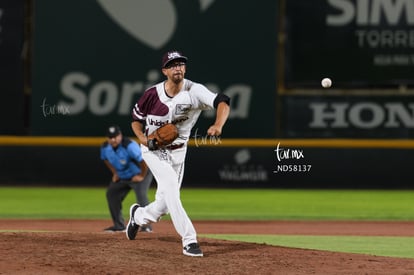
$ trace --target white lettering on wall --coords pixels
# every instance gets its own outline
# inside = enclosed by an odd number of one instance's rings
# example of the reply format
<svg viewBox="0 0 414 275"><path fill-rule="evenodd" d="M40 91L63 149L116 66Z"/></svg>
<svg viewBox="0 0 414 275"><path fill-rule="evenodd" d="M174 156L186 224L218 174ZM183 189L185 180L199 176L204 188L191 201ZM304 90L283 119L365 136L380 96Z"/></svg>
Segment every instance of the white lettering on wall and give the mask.
<svg viewBox="0 0 414 275"><path fill-rule="evenodd" d="M403 20L404 20L410 25L414 25L414 1L410 0L397 0L393 1L389 0L360 0L356 1L346 0L328 0L329 5L338 11L333 14L329 14L326 18L326 22L328 26L343 26L355 22L357 26L378 26L382 20L385 20L386 24L390 26L395 26Z"/></svg>
<svg viewBox="0 0 414 275"><path fill-rule="evenodd" d="M354 127L362 129L370 129L379 127L390 128L396 128L401 127L414 128L414 103L412 103L405 105L401 103L389 102L382 104L371 102L361 102L353 104L347 103L311 103L309 106L312 112L312 118L309 124L309 128L343 128Z"/></svg>
<svg viewBox="0 0 414 275"><path fill-rule="evenodd" d="M84 72L69 72L63 76L60 85L61 92L63 97L57 104L68 106L71 110L70 115L76 115L85 112L89 112L97 116L101 116L115 113L122 116L131 114L132 107L141 94L148 88L160 80L160 75L156 70L151 70L147 75L147 82L142 81L132 82L124 82L119 84L109 80L94 81L89 75ZM231 85L222 91L217 84L205 84L208 88L215 92L222 92L231 98L232 110L229 118L234 118L247 119L249 115L250 103L251 101L252 87L241 83L236 83ZM214 117L214 111L208 111L203 114L206 117Z"/></svg>

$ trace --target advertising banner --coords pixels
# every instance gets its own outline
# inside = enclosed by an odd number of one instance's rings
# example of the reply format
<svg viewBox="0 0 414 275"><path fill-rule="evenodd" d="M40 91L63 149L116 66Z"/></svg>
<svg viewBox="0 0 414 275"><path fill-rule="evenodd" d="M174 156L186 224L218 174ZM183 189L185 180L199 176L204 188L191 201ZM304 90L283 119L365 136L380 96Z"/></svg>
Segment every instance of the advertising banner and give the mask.
<svg viewBox="0 0 414 275"><path fill-rule="evenodd" d="M283 103L281 127L282 131L284 137L295 138L299 137L304 138L408 138L414 138L414 96L326 96L284 96L282 99Z"/></svg>
<svg viewBox="0 0 414 275"><path fill-rule="evenodd" d="M280 29L285 38L281 49L284 61L282 65L282 74L281 79L284 89L302 89L306 94L306 89L321 88L320 82L323 77L331 77L334 81L334 87L340 89L374 89L380 93L382 89L391 88L412 89L414 85L413 71L414 67L414 0L314 0L310 1L296 0L282 0L283 6Z"/></svg>
<svg viewBox="0 0 414 275"><path fill-rule="evenodd" d="M220 148L192 147L189 151L183 186L202 186L226 188L284 188L288 189L295 188L351 188L355 189L364 188L413 188L413 183L409 174L413 150L382 148L312 148L296 146L289 146L282 140L276 141L274 147L246 147ZM217 154L220 154L220 161L217 161ZM198 157L203 154L203 158Z"/></svg>
<svg viewBox="0 0 414 275"><path fill-rule="evenodd" d="M0 109L0 134L21 134L24 129L23 113L24 115L23 100L23 50L24 0L9 0L7 1L0 1L0 90L2 98L2 106Z"/></svg>
<svg viewBox="0 0 414 275"><path fill-rule="evenodd" d="M411 167L414 160L413 148L409 149L387 148L323 148L295 146L289 145L283 140L275 140L274 146L261 147L243 146L229 146L231 147L201 145L189 147L186 165L182 187L228 188L270 188L274 189L311 188L349 188L356 189L375 188L413 188L414 184L412 180ZM111 178L111 174L99 157L99 147L88 147L46 146L40 147L20 146L14 147L0 146L0 164L4 169L0 176L0 185L22 185L79 186L107 186ZM68 173L68 167L77 172ZM82 161L78 160L82 155ZM151 186L155 187L156 183Z"/></svg>
<svg viewBox="0 0 414 275"><path fill-rule="evenodd" d="M165 52L173 49L182 51L189 59L186 76L190 80L204 84L215 92L222 92L231 97L232 112L223 134L227 137L275 137L275 76L276 43L274 38L277 2L265 1L259 5L250 1L178 1L156 0L124 1L102 0L43 0L35 2L35 31L33 91L31 119L31 134L39 135L102 136L108 124L113 123L119 124L129 136L133 133L130 129L132 107L146 88L164 79L161 70L161 57ZM208 126L214 122L214 113L204 112L196 126L203 134Z"/></svg>

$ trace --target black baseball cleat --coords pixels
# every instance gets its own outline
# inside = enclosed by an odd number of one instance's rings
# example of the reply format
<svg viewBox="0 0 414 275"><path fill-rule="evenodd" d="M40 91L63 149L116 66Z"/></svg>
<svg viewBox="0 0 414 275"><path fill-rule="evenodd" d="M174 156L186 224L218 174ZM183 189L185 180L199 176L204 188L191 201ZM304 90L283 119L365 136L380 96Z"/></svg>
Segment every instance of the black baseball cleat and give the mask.
<svg viewBox="0 0 414 275"><path fill-rule="evenodd" d="M198 257L203 257L203 253L201 249L200 248L198 243L193 243L186 245L183 249L183 254L187 256Z"/></svg>
<svg viewBox="0 0 414 275"><path fill-rule="evenodd" d="M137 223L135 223L134 215L136 211L140 206L141 205L134 203L130 208L130 218L126 228L126 235L129 240L134 240L140 227Z"/></svg>

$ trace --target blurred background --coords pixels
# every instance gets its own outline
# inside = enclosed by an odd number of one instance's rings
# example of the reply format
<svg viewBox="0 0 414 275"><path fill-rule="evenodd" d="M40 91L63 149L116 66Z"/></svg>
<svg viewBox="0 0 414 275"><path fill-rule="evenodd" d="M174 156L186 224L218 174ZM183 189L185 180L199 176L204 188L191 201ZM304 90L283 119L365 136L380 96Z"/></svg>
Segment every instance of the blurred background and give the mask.
<svg viewBox="0 0 414 275"><path fill-rule="evenodd" d="M126 136L133 136L130 126L132 107L146 88L162 80L161 55L171 49L181 50L189 59L186 78L204 84L216 92L223 92L232 98L232 111L219 145L205 139L191 140L184 183L190 186L288 188L414 188L411 170L414 143L414 0L260 0L256 1L178 0L0 0L0 89L2 97L0 112L0 185L106 185L110 176L99 159L99 146L103 141L106 127L113 123L120 124ZM194 129L194 135L203 135L214 118L214 113L204 112ZM321 87L321 79L330 77L334 83L328 90Z"/></svg>

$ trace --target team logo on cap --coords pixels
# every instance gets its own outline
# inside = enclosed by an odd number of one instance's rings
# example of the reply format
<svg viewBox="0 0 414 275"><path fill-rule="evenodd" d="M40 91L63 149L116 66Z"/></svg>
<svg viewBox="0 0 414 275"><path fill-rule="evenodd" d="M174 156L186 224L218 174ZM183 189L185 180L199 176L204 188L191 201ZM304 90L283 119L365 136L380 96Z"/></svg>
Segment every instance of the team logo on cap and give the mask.
<svg viewBox="0 0 414 275"><path fill-rule="evenodd" d="M176 52L171 52L169 53L168 54L168 59L180 58L181 57L180 53Z"/></svg>

